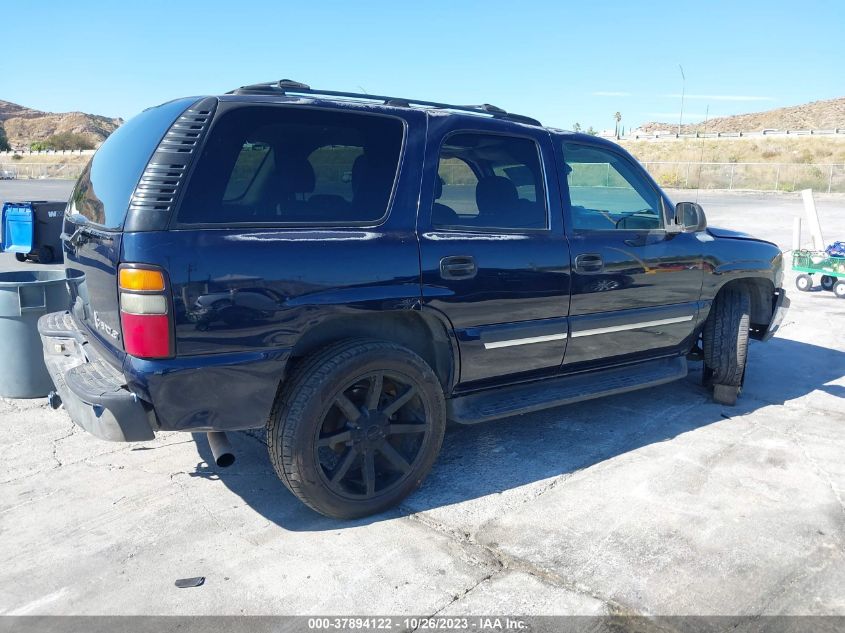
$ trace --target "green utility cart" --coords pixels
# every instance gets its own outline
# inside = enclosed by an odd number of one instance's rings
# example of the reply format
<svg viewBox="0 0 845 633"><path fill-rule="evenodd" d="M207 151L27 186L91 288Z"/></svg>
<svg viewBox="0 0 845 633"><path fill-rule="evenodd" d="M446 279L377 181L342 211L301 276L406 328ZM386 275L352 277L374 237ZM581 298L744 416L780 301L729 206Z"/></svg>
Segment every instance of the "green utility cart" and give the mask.
<svg viewBox="0 0 845 633"><path fill-rule="evenodd" d="M845 257L830 256L826 251L805 250L793 250L793 270L800 272L795 281L798 290L806 292L811 290L814 285L812 275L817 274L821 275L820 283L823 290L832 291L836 297L845 299Z"/></svg>

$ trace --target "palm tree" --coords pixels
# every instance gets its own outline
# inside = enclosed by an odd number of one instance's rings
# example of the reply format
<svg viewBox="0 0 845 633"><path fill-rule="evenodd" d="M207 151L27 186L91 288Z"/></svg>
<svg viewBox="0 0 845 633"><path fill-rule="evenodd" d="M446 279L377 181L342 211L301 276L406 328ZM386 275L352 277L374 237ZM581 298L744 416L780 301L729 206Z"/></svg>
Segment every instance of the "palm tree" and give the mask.
<svg viewBox="0 0 845 633"><path fill-rule="evenodd" d="M619 138L620 124L622 117L621 113L617 111L614 115L615 122L615 135L618 140Z"/></svg>

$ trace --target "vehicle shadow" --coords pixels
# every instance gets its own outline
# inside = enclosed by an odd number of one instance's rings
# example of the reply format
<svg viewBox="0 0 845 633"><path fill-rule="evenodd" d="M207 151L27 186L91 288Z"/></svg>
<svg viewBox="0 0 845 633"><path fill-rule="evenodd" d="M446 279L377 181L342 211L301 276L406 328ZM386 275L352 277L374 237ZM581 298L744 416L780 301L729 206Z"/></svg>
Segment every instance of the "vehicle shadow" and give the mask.
<svg viewBox="0 0 845 633"><path fill-rule="evenodd" d="M785 339L776 338L764 344L752 343L746 385L735 408L715 404L701 385L701 363L692 363L688 378L668 385L473 426L449 426L440 456L424 485L397 509L358 521L340 521L322 517L299 502L278 480L269 461L261 433L233 433L231 439L237 453L237 462L227 470L215 466L204 434L194 435L201 460L192 476L216 478L267 519L290 531L322 531L367 524L492 495L591 467L638 448L664 441L707 425L819 391L840 398L845 397L845 386L826 384L842 377L845 366L845 352Z"/></svg>

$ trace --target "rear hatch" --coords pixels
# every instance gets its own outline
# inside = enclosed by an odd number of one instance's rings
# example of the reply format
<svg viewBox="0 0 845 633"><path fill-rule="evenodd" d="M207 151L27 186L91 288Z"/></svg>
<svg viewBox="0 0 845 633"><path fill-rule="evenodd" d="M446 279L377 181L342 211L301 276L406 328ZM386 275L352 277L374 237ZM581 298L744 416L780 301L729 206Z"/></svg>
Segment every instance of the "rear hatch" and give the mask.
<svg viewBox="0 0 845 633"><path fill-rule="evenodd" d="M198 98L193 97L173 101L144 111L124 124L108 137L79 178L68 203L64 222L63 247L67 268L84 272L86 281L80 287L72 310L77 322L87 327L91 336L107 353L105 358L117 366L123 362L124 350L119 311L117 274L121 258L121 245L129 206L136 203L132 196L144 198L139 182L157 147L173 124Z"/></svg>

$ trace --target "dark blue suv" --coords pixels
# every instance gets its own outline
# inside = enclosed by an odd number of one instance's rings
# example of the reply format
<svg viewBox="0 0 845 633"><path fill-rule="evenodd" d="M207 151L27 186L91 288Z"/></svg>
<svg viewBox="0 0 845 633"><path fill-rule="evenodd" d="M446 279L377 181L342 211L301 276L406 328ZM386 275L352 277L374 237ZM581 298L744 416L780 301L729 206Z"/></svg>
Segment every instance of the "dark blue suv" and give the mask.
<svg viewBox="0 0 845 633"><path fill-rule="evenodd" d="M733 402L743 382L748 338L768 339L777 328L785 308L781 253L775 245L735 232L707 228L703 212L694 202L674 205L630 154L604 139L542 127L538 121L490 106L465 106L313 89L284 80L241 88L225 95L179 99L145 111L111 134L81 176L68 204L63 237L67 266L87 275L69 312L45 315L39 324L47 364L55 381L54 406L62 402L76 423L101 439L124 441L150 440L157 431L207 431L217 459L226 461L225 431L267 426L269 452L277 473L290 490L316 511L335 517L367 516L395 504L419 485L436 459L447 421L475 423L675 380L686 376L688 360L703 360L705 381L721 401Z"/></svg>

